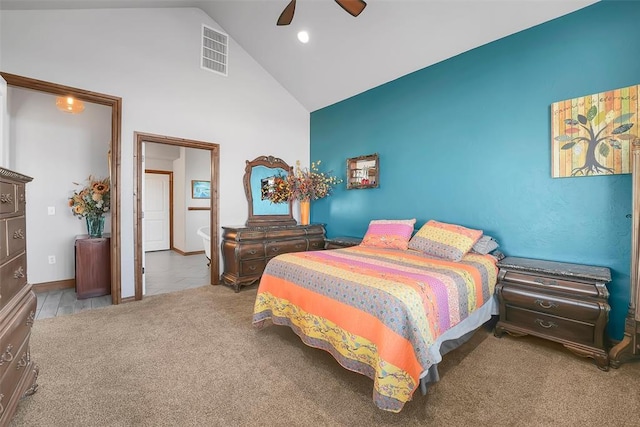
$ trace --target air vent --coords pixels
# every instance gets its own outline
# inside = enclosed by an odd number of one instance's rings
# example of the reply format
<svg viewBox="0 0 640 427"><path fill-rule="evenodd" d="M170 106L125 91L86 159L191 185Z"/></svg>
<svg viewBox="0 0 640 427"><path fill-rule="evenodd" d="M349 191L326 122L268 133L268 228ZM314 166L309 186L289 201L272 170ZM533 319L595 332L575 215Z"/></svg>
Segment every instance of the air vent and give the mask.
<svg viewBox="0 0 640 427"><path fill-rule="evenodd" d="M201 68L208 70L227 76L228 69L228 35L220 32L203 24L202 29L202 55Z"/></svg>

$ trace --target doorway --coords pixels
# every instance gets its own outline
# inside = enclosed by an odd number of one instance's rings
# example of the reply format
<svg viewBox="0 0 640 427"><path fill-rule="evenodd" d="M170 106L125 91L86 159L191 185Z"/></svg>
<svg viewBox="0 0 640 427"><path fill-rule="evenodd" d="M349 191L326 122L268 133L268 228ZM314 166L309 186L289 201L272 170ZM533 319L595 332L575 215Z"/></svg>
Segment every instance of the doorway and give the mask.
<svg viewBox="0 0 640 427"><path fill-rule="evenodd" d="M144 251L158 251L173 249L173 171L157 170L145 168L145 172L143 189L144 229ZM148 158L148 150L144 157Z"/></svg>
<svg viewBox="0 0 640 427"><path fill-rule="evenodd" d="M121 233L120 202L121 198L120 187L121 172L120 168L121 160L121 121L122 99L115 96L93 92L78 88L71 87L3 72L0 72L8 86L12 86L46 93L58 96L71 96L82 101L104 105L111 108L111 148L109 154L111 193L111 237L110 241L111 261L111 296L112 304L116 305L122 301L121 280Z"/></svg>
<svg viewBox="0 0 640 427"><path fill-rule="evenodd" d="M134 214L134 237L135 299L140 300L143 296L143 276L144 272L143 233L142 223L144 219L143 202L144 198L143 183L145 175L143 150L145 143L156 143L188 148L194 148L208 151L210 159L210 194L208 210L209 214L210 244L211 261L210 268L210 285L217 285L219 278L218 221L219 213L219 199L218 195L219 175L219 145L217 144L138 132L134 132L134 174L135 184L134 193L135 197Z"/></svg>

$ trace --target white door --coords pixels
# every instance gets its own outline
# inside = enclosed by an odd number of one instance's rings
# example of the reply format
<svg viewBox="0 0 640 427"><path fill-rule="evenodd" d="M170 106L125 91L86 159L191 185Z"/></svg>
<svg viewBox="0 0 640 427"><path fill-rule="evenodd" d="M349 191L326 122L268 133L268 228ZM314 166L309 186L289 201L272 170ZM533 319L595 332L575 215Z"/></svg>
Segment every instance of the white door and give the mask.
<svg viewBox="0 0 640 427"><path fill-rule="evenodd" d="M165 174L145 173L144 192L144 251L151 251L166 250L170 249L169 222L169 175Z"/></svg>

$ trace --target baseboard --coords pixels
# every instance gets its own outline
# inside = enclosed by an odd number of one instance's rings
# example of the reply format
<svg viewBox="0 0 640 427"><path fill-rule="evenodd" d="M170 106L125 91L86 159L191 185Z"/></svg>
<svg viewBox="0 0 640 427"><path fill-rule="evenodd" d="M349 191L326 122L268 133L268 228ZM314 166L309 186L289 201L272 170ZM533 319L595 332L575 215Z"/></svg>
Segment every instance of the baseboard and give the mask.
<svg viewBox="0 0 640 427"><path fill-rule="evenodd" d="M75 288L75 279L67 279L58 281L37 283L32 285L34 292L44 292L63 289L71 288Z"/></svg>
<svg viewBox="0 0 640 427"><path fill-rule="evenodd" d="M196 255L200 254L204 254L205 252L204 250L198 251L185 252L174 247L172 250L184 256Z"/></svg>

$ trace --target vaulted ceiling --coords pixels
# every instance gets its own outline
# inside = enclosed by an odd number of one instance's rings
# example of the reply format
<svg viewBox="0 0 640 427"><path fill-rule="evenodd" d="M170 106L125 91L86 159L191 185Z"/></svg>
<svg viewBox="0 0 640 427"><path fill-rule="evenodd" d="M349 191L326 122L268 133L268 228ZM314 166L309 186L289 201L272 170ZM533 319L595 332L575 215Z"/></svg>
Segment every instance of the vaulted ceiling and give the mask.
<svg viewBox="0 0 640 427"><path fill-rule="evenodd" d="M277 19L289 0L1 0L0 9L64 9L144 7L198 7L205 12L310 112L327 106L479 46L591 5L598 0L368 0L365 10L357 17L350 16L334 0L298 0L292 24L285 26L276 26ZM296 35L301 30L309 31L310 43L301 44ZM229 52L229 70L233 73L233 51Z"/></svg>

